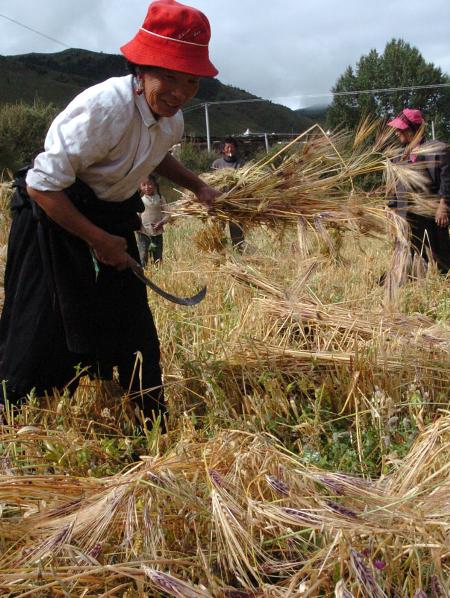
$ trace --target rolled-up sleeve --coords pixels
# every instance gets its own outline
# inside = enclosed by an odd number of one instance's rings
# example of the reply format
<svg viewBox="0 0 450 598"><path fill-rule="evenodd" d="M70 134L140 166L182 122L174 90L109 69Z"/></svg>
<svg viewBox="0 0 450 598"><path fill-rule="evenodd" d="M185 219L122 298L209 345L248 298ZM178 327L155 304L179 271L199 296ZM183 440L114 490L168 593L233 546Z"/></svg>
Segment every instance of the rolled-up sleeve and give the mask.
<svg viewBox="0 0 450 598"><path fill-rule="evenodd" d="M38 155L35 160L32 168L27 175L27 185L41 191L58 191L69 187L75 180L78 174L90 165L103 159L108 153L115 142L113 132L117 135L117 123L112 127L113 116L111 110L102 108L101 103L88 102L80 103L74 101L54 120L47 134L45 142L45 151Z"/></svg>
<svg viewBox="0 0 450 598"><path fill-rule="evenodd" d="M180 141L183 133L183 118L181 111L172 117L155 118L145 98L135 94L132 75L121 77L114 77L85 90L71 102L63 112L56 117L48 132L45 143L45 151L37 156L27 176L27 185L41 191L58 191L66 189L78 178L91 188L98 198L105 201L123 201L133 195L142 180L160 164L172 146Z"/></svg>

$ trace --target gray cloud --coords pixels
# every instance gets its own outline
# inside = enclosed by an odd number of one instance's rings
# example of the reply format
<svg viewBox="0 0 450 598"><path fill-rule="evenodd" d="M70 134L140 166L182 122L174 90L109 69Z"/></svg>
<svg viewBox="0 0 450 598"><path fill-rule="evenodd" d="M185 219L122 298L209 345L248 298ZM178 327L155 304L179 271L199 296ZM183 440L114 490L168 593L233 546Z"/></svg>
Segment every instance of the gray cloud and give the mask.
<svg viewBox="0 0 450 598"><path fill-rule="evenodd" d="M224 2L209 0L192 0L193 4L205 12L210 19L213 33L211 56L220 71L219 79L265 98L280 98L280 102L296 107L325 100L321 98L295 97L328 92L344 69L373 48L382 51L386 43L394 37L403 39L416 46L427 61L433 62L445 72L450 72L450 4L447 0L408 0L381 0L369 3L353 0L286 0L276 3L271 0L228 0ZM12 2L0 1L0 11L71 46L106 52L118 52L119 47L133 36L143 20L148 4L147 0L40 0L16 0ZM0 17L0 54L58 51L63 48Z"/></svg>

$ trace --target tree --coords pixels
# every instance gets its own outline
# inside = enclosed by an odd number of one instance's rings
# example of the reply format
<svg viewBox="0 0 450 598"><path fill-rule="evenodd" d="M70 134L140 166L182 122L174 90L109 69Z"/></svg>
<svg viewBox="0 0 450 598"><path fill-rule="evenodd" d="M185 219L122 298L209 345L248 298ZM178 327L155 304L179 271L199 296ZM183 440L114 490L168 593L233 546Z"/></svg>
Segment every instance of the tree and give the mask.
<svg viewBox="0 0 450 598"><path fill-rule="evenodd" d="M367 55L363 55L354 68L349 66L339 79L333 89L333 93L347 91L431 85L436 84L450 84L450 78L432 63L427 63L417 48L411 46L403 40L392 39L386 46L383 53L379 55L376 50L371 50ZM450 140L450 88L432 88L434 89L406 90L397 92L336 96L328 111L327 120L330 127L343 125L349 128L354 128L365 114L370 114L383 118L391 118L407 107L416 107L422 110L427 120L435 122L437 134L440 138Z"/></svg>

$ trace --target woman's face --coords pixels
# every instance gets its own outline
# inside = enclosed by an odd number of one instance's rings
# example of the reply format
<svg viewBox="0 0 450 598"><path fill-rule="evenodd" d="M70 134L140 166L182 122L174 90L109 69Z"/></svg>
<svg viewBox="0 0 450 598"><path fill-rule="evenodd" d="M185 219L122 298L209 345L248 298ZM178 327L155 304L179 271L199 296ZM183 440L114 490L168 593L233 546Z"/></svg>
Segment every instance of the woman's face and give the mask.
<svg viewBox="0 0 450 598"><path fill-rule="evenodd" d="M403 129L395 129L395 133L397 137L402 145L408 145L414 139L415 133L410 128L402 130Z"/></svg>
<svg viewBox="0 0 450 598"><path fill-rule="evenodd" d="M143 82L144 94L151 111L157 117L172 117L183 107L185 103L194 97L198 90L199 84L199 77L192 75L157 67L143 71L139 76Z"/></svg>

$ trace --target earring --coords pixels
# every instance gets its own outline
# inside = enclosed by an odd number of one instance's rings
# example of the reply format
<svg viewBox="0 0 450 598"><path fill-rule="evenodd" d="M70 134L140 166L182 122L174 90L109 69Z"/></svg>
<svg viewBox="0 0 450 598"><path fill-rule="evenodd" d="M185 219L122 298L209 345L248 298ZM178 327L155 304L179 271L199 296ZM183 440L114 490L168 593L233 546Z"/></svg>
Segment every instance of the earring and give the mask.
<svg viewBox="0 0 450 598"><path fill-rule="evenodd" d="M137 79L137 84L135 88L135 93L138 95L142 95L144 91L144 84L142 79Z"/></svg>

